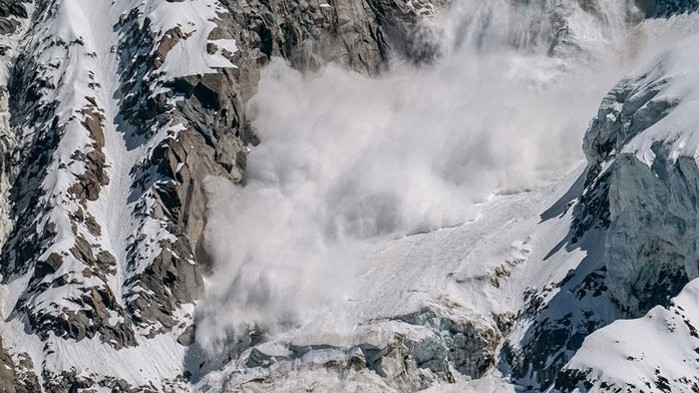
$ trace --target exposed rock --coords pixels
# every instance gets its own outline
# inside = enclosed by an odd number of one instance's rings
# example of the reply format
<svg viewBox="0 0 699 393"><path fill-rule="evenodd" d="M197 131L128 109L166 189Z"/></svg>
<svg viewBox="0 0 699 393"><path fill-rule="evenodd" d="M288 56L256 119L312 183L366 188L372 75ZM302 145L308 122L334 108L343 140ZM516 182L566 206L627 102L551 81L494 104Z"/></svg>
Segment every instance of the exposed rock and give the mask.
<svg viewBox="0 0 699 393"><path fill-rule="evenodd" d="M17 383L17 379L13 362L9 354L5 350L2 345L2 339L0 336L0 393L16 393L17 389L16 385Z"/></svg>
<svg viewBox="0 0 699 393"><path fill-rule="evenodd" d="M31 3L31 0L2 0L0 3L0 35L8 36L17 32L21 25L21 24L17 19L27 18L28 14L25 3Z"/></svg>
<svg viewBox="0 0 699 393"><path fill-rule="evenodd" d="M699 7L697 0L636 0L638 4L648 17L667 17L674 14L696 11Z"/></svg>
<svg viewBox="0 0 699 393"><path fill-rule="evenodd" d="M28 354L24 353L19 353L16 358L17 359L14 368L15 372L16 390L20 393L32 393L41 391L41 386L38 377L35 372L34 364Z"/></svg>
<svg viewBox="0 0 699 393"><path fill-rule="evenodd" d="M160 2L102 2L104 21L83 20L64 13L69 1L42 0L33 5L23 0L0 0L0 34L17 41L27 32L20 55L13 61L16 43L2 41L0 53L13 67L7 90L0 92L0 192L9 194L0 202L2 245L1 271L3 284L15 284L17 302L9 305L5 322L42 341L41 356L53 355L64 344L101 339L105 352L129 349L145 341L165 337L181 346L195 347L192 317L183 311L201 297L210 262L202 243L207 211L205 183L208 176L220 176L238 184L245 181L247 145L259 143L246 119L246 104L256 89L261 67L280 56L297 69L308 70L333 62L366 74L380 74L394 55L418 62L432 59L437 50L421 40L419 22L435 13L445 1L357 0L321 2L316 0L222 1L215 16L192 28L186 24L162 25L151 5L200 4L183 0ZM653 145L654 162L649 166L621 150L632 138L672 111L677 103L659 94L667 81L646 76L642 80L625 81L609 94L585 141L589 164L568 247L597 231L605 233L605 255L591 255L580 274L551 286L527 292L526 307L519 315L499 314L492 321L469 315L453 303L431 305L413 313L368 323L358 341L339 346L286 343L282 351L272 351L252 333L231 360L237 368L227 383L231 388L272 390L290 374L306 372L332 376L331 383L347 380L386 391L415 391L462 377L479 378L492 371L500 359L515 378L535 378L549 384L588 334L618 315L637 316L657 304L663 305L699 272L694 244L697 212L693 197L698 191L696 163L686 157L675 160L665 144ZM35 362L15 345L11 351L0 347L0 384L7 392L64 391L105 388L115 391L182 390L185 375L158 376L163 386L134 385L116 375L89 375L60 363L53 370L44 362ZM581 49L566 15L555 7L544 27L527 36L547 44L549 57ZM200 46L189 55L229 60L204 69L172 71L181 47L194 43ZM694 9L697 3L648 1L639 2L647 16L662 16ZM505 283L524 257L506 261L488 277L495 288ZM532 322L522 347L501 341L521 321ZM559 378L561 386L574 386L585 378L570 371ZM610 315L598 318L589 314L599 298ZM575 4L597 15L602 11L596 1L580 1ZM106 34L116 46L104 48L95 38ZM196 31L207 28L204 39L197 40Z"/></svg>
<svg viewBox="0 0 699 393"><path fill-rule="evenodd" d="M624 148L633 138L668 116L678 104L678 98L661 92L667 90L671 80L663 74L663 63L646 73L620 82L603 101L598 114L586 136L584 148L591 166L590 173L596 175L596 179L585 194L595 193L595 187L609 190L601 193L608 209L604 214L608 223L607 245L604 256L607 270L606 284L615 300L632 315L636 316L659 304L664 305L692 278L698 276L699 267L689 261L698 259L693 244L696 224L693 220L696 205L693 201L699 186L696 162L688 157L671 157L670 147L661 141L654 142L650 148L655 156L651 166L640 161L635 153Z"/></svg>
<svg viewBox="0 0 699 393"><path fill-rule="evenodd" d="M302 374L316 377L318 373L333 375L309 379L308 384L295 386L291 392L304 391L314 385L336 380L352 383L357 380L366 385L368 390L410 392L422 390L439 383L452 383L461 377L479 378L494 367L496 352L501 340L501 333L492 325L478 317L466 315L456 303L445 300L432 304L417 312L384 320L372 321L359 327L351 344L345 347L326 345L303 345L275 342L258 344L244 352L236 363L235 370L226 370L231 373L224 389L249 389L270 392L285 385L287 377ZM209 380L205 379L199 385L206 386Z"/></svg>
<svg viewBox="0 0 699 393"><path fill-rule="evenodd" d="M474 378L479 378L495 365L496 351L501 341L501 332L494 326L476 317L468 317L456 304L448 302L444 306L426 308L413 314L397 318L411 324L427 326L438 332L443 341L442 345L447 352L446 357L451 366L462 375ZM426 359L422 356L418 356L418 365L429 364L434 358L434 354ZM421 347L430 354L430 345Z"/></svg>

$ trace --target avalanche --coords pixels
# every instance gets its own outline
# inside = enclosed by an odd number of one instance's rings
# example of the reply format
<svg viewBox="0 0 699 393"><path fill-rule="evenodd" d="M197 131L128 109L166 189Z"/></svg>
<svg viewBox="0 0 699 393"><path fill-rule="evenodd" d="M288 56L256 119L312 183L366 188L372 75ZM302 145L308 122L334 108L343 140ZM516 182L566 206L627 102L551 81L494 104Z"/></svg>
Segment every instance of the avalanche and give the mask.
<svg viewBox="0 0 699 393"><path fill-rule="evenodd" d="M697 245L699 177L697 128L699 23L691 1L573 0L334 0L140 0L0 0L0 273L0 390L11 392L216 392L231 391L498 392L697 391L699 384L697 365Z"/></svg>
<svg viewBox="0 0 699 393"><path fill-rule="evenodd" d="M646 60L658 49L695 32L696 18L687 15L635 24L636 8L624 2L602 2L594 13L574 3L513 5L497 2L456 3L431 29L442 57L434 64L416 68L396 62L385 76L369 78L332 67L305 76L277 62L267 67L253 101L253 126L262 143L251 150L245 187L210 184L211 212L207 236L218 274L199 308L197 341L212 352L242 351L237 360L206 375L197 387L204 391L251 388L295 391L307 388L379 391L407 391L457 382L460 390L541 388L560 383L556 376L591 332L617 319L636 315L645 303L618 297L617 288L629 285L615 274L620 264L635 262L608 251L614 243L618 212L604 207L618 203L604 176L615 171L608 162L596 162L590 140L605 144L593 121L586 137L587 168L579 155L583 131L605 91L629 69ZM642 107L630 128L642 133L659 116L658 109ZM607 127L620 149L634 146L618 128ZM639 72L645 78L663 78L673 72L655 67L656 74ZM247 339L262 329L265 344L251 346ZM658 281L657 290L671 293L675 288ZM234 340L245 344L225 349L220 343ZM674 87L697 84L685 79ZM623 209L637 209L632 200ZM639 109L630 104L622 112Z"/></svg>

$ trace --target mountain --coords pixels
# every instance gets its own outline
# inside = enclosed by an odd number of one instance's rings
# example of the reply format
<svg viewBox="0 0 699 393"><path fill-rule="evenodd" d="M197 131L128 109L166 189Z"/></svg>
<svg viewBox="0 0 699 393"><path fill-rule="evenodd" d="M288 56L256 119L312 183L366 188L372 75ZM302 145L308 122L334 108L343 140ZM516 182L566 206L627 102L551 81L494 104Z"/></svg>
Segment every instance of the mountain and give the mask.
<svg viewBox="0 0 699 393"><path fill-rule="evenodd" d="M358 391L696 391L696 263L696 160L697 18L693 1L441 1L365 0L319 1L149 0L0 0L1 105L0 225L1 253L0 392ZM583 135L585 124L603 96L598 112Z"/></svg>

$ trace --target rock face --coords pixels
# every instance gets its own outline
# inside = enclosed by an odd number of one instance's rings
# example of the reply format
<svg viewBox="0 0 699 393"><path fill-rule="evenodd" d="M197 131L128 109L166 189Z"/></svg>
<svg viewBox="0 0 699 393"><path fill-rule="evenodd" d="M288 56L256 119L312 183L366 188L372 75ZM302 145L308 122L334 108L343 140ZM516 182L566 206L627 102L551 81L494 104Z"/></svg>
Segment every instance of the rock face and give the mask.
<svg viewBox="0 0 699 393"><path fill-rule="evenodd" d="M275 341L255 346L242 353L236 361L224 367L223 371L227 376L225 380L209 377L204 378L196 387L203 391L256 391L273 392L282 390L292 392L304 392L310 389L329 390L336 389L347 390L347 384L361 386L364 391L379 392L387 391L406 392L419 391L440 383L452 383L461 377L480 378L494 366L497 349L503 333L489 321L464 316L465 312L454 303L442 298L443 303L435 303L417 312L389 319L372 321L360 327L355 333L352 342L335 345L317 345Z"/></svg>
<svg viewBox="0 0 699 393"><path fill-rule="evenodd" d="M621 82L604 100L600 111L585 139L585 150L593 172L599 173L594 186L607 188L609 224L604 258L607 262L606 283L615 301L632 315L637 315L658 304L666 305L670 298L678 293L690 279L697 276L699 267L696 263L695 227L696 205L693 201L697 191L697 168L693 158L682 155L664 140L643 138L649 129L662 127L664 119L675 110L681 99L670 89L676 76L666 71L667 63L660 63L643 75Z"/></svg>
<svg viewBox="0 0 699 393"><path fill-rule="evenodd" d="M314 0L260 2L256 1L242 3L231 0L225 0L221 3L230 11L223 16L222 28L212 31L213 36L234 38L242 50L233 55L234 62L239 65L239 75L245 99L253 91L259 77L259 66L265 64L271 56L282 56L299 69L316 68L329 62L344 64L360 72L376 73L385 68L391 55L413 55L412 49L418 49L413 36L416 24L424 18L434 15L444 1L356 0L326 3Z"/></svg>

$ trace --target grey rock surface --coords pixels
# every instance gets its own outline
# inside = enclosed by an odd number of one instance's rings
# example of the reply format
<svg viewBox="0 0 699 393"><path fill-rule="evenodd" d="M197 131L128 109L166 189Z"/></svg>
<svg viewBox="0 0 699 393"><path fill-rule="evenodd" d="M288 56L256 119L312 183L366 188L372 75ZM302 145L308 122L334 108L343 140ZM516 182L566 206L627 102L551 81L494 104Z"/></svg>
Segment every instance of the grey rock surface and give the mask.
<svg viewBox="0 0 699 393"><path fill-rule="evenodd" d="M217 379L205 378L197 385L197 389L216 391L220 390L267 392L284 390L290 392L304 392L310 390L328 391L356 385L369 392L389 391L404 392L414 392L423 390L440 383L451 383L460 378L477 378L494 369L496 352L504 333L487 321L474 317L467 317L459 305L446 299L411 314L368 322L359 328L352 343L340 346L299 344L292 342L261 343L243 352L237 360L225 366L224 372L227 376L224 383L217 387Z"/></svg>

